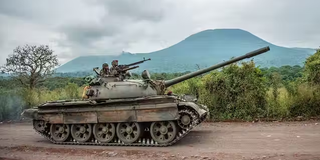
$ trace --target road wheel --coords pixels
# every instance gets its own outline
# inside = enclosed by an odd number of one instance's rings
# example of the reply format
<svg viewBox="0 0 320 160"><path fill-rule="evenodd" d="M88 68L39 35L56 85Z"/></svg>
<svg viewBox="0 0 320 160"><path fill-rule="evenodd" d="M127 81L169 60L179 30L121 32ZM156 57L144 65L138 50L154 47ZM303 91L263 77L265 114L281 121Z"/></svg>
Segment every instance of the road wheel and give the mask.
<svg viewBox="0 0 320 160"><path fill-rule="evenodd" d="M52 124L50 128L50 132L53 139L58 142L62 142L66 141L69 137L70 135L70 129L69 125L65 124Z"/></svg>
<svg viewBox="0 0 320 160"><path fill-rule="evenodd" d="M135 122L126 122L124 123L119 123L117 126L117 130L116 128L118 138L125 143L132 143L136 141L140 138L142 131L140 124Z"/></svg>
<svg viewBox="0 0 320 160"><path fill-rule="evenodd" d="M153 122L150 127L150 133L154 141L158 142L159 144L168 143L170 142L176 137L177 133L177 129L176 124L172 121L166 121L162 122Z"/></svg>
<svg viewBox="0 0 320 160"><path fill-rule="evenodd" d="M71 132L72 136L76 141L81 142L86 142L91 138L92 134L92 128L91 124L72 124L71 128Z"/></svg>
<svg viewBox="0 0 320 160"><path fill-rule="evenodd" d="M97 123L99 124L95 124L93 128L93 132L95 139L102 143L108 143L113 140L116 134L114 133L116 132L115 129L115 125L111 123Z"/></svg>

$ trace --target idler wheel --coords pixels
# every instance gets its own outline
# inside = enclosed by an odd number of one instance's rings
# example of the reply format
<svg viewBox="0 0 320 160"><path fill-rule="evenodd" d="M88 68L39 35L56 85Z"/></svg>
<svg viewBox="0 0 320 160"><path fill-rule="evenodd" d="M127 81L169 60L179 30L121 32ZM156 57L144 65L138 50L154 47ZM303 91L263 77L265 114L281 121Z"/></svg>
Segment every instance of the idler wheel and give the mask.
<svg viewBox="0 0 320 160"><path fill-rule="evenodd" d="M195 116L193 112L191 111L185 110L181 110L180 112L179 110L180 118L178 121L179 128L180 126L182 129L186 129L192 126L192 124L195 118L194 118Z"/></svg>
<svg viewBox="0 0 320 160"><path fill-rule="evenodd" d="M153 122L151 125L150 129L150 133L154 141L158 142L159 144L168 143L170 142L176 137L177 133L177 129L176 124L172 121L165 121L163 122Z"/></svg>
<svg viewBox="0 0 320 160"><path fill-rule="evenodd" d="M70 134L70 129L69 125L65 124L52 124L50 128L50 133L53 139L58 142L63 142L67 140L69 138Z"/></svg>
<svg viewBox="0 0 320 160"><path fill-rule="evenodd" d="M119 139L125 143L132 143L136 141L140 138L142 132L140 131L142 130L140 124L135 122L126 122L124 123L118 123L116 131L117 131L117 135Z"/></svg>
<svg viewBox="0 0 320 160"><path fill-rule="evenodd" d="M76 141L81 142L86 142L91 138L92 134L92 128L91 124L73 124L71 127L71 132L72 136Z"/></svg>
<svg viewBox="0 0 320 160"><path fill-rule="evenodd" d="M93 128L93 132L95 139L102 143L107 143L113 140L116 134L115 133L115 125L111 123L97 123L99 124L95 124Z"/></svg>

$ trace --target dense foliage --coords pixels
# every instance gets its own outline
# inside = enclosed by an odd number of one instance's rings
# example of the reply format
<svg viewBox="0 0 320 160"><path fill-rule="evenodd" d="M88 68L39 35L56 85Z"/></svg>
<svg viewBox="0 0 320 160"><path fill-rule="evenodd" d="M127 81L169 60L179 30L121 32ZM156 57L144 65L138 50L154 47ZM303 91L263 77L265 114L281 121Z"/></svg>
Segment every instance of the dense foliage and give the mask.
<svg viewBox="0 0 320 160"><path fill-rule="evenodd" d="M244 63L240 66L233 64L223 68L220 72L215 71L208 74L201 78L197 77L176 85L170 88L173 92L184 94L198 94L200 103L206 104L210 109L211 118L215 120L236 119L248 120L257 119L286 119L295 118L299 116L306 118L314 117L320 115L320 90L319 79L320 71L318 68L320 63L319 50L307 59L304 67L296 66L284 66L277 68L275 67L258 69L253 62Z"/></svg>
<svg viewBox="0 0 320 160"><path fill-rule="evenodd" d="M320 48L316 53L308 58L307 59L305 63L305 76L306 80L312 83L313 84L320 84Z"/></svg>
<svg viewBox="0 0 320 160"><path fill-rule="evenodd" d="M300 116L308 118L320 115L320 86L319 82L320 74L320 50L306 60L304 67L296 66L288 66L265 68L258 69L252 61L229 65L218 71L214 71L188 80L168 88L174 92L180 94L193 94L199 96L199 102L207 105L210 109L211 119L216 120L228 120L232 119L237 120L274 119L291 119ZM85 85L84 76L74 76L78 73L67 74L69 73L60 74L58 72L55 76L48 78L42 83L32 90L26 88L18 81L9 77L4 77L0 78L0 121L7 120L18 119L22 110L37 105L46 101L64 99L80 98ZM152 79L171 79L187 73L151 73ZM133 79L141 78L139 74L133 74ZM91 72L86 75L93 75Z"/></svg>
<svg viewBox="0 0 320 160"><path fill-rule="evenodd" d="M292 113L292 115L314 116L318 116L320 113L320 49L318 49L316 53L307 58L304 69L303 76L303 77L296 82L295 87L294 93L292 96L294 100L291 107Z"/></svg>

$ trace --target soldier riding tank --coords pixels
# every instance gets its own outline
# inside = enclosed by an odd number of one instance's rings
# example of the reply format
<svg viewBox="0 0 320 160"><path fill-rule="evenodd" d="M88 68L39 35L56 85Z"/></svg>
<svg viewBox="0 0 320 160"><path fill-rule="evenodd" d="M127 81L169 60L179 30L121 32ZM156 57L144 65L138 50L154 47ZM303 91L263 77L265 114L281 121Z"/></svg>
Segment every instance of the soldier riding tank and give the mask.
<svg viewBox="0 0 320 160"><path fill-rule="evenodd" d="M228 61L172 79L167 81L150 79L149 71L143 70L141 80L133 80L125 78L129 75L127 71L138 67L139 66L129 67L143 62L146 60L127 65L119 65L118 75L111 75L104 77L100 77L96 67L94 70L97 74L96 78L90 79L90 84L85 89L84 99L80 100L66 100L47 102L34 108L23 111L22 116L33 119L34 130L55 144L73 144L94 145L117 146L168 146L174 144L188 134L197 125L204 121L209 112L207 107L198 103L196 99L187 99L183 96L177 96L170 93L165 95L166 88L170 86L202 74L222 67L235 62L261 54L270 50L269 47L264 47Z"/></svg>

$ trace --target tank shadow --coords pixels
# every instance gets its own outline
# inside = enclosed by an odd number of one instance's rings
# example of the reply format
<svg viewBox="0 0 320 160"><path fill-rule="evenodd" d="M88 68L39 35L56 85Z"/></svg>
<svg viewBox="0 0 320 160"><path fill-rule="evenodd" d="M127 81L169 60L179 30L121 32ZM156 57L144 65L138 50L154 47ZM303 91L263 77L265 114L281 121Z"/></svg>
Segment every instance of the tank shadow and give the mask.
<svg viewBox="0 0 320 160"><path fill-rule="evenodd" d="M194 145L204 143L208 140L209 137L211 139L217 136L211 136L215 134L220 134L215 131L207 130L194 130L192 131L191 131L183 138L175 144L173 145L175 146L179 146Z"/></svg>
<svg viewBox="0 0 320 160"><path fill-rule="evenodd" d="M199 144L206 143L208 140L209 139L213 140L222 133L219 132L221 131L203 130L196 130L198 129L190 131L185 137L184 137L175 144L172 145L175 146L191 146ZM50 141L46 139L41 137L36 139L37 143L40 143L48 145L57 145L50 142Z"/></svg>

